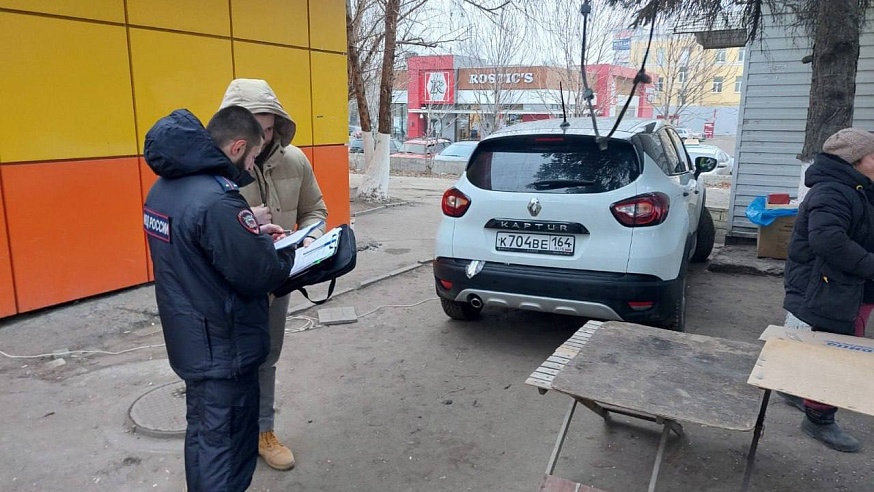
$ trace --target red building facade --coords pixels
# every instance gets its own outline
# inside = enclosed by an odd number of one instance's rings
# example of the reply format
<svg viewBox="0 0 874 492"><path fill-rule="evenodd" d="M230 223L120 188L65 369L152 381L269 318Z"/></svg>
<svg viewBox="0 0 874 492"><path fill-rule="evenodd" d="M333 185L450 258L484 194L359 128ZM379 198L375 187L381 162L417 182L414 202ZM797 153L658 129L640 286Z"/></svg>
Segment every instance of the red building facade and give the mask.
<svg viewBox="0 0 874 492"><path fill-rule="evenodd" d="M405 87L396 87L397 92L406 94L406 121L400 125L404 129L406 137L439 136L457 140L476 138L495 128L518 122L544 119L561 116L561 85L565 94L565 103L572 115L575 102L569 87L578 84L578 75L563 68L539 66L486 67L472 63L470 59L448 55L414 56L407 59L408 68ZM633 68L607 64L586 66L588 86L594 91L593 107L597 116L616 116L628 98L637 71ZM639 118L653 118L654 109L645 96L648 86L640 84L631 99L626 117ZM489 120L489 111L496 114Z"/></svg>

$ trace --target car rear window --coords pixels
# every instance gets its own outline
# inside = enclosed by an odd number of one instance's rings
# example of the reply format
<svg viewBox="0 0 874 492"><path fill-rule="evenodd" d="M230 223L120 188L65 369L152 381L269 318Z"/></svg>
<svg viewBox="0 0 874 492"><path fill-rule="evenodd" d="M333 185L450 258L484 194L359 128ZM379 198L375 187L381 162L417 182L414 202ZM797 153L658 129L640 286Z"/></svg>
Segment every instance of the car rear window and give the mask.
<svg viewBox="0 0 874 492"><path fill-rule="evenodd" d="M425 144L404 143L401 148L401 153L425 154L427 153L427 148Z"/></svg>
<svg viewBox="0 0 874 492"><path fill-rule="evenodd" d="M600 150L593 137L561 135L549 136L511 136L483 141L477 148L467 168L467 178L473 185L486 190L513 192L530 192L568 194L602 193L623 187L633 182L640 174L637 153L629 141L610 141L606 150Z"/></svg>

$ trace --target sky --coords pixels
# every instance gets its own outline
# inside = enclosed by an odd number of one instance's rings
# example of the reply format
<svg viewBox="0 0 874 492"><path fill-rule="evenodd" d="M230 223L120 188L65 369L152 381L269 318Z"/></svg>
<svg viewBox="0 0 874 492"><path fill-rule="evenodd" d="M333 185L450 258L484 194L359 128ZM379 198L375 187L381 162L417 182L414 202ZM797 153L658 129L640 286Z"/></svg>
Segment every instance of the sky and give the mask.
<svg viewBox="0 0 874 492"><path fill-rule="evenodd" d="M508 36L525 41L510 54L513 63L521 65L564 64L567 52L573 53L575 59L579 60L582 24L582 16L579 12L580 2L564 0L543 0L521 3L528 6L524 12L515 7L507 9L502 21L500 14L487 14L459 0L433 0L417 15L411 24L412 32L426 39L437 39L447 41L434 48L412 47L419 54L451 54L468 55L478 52L488 53L490 45L515 43L499 43L495 39ZM612 40L617 30L624 27L629 15L602 5L604 0L596 0L593 11L589 18L589 63L613 61ZM493 5L499 3L494 0L480 0ZM498 23L504 24L506 28L501 28Z"/></svg>

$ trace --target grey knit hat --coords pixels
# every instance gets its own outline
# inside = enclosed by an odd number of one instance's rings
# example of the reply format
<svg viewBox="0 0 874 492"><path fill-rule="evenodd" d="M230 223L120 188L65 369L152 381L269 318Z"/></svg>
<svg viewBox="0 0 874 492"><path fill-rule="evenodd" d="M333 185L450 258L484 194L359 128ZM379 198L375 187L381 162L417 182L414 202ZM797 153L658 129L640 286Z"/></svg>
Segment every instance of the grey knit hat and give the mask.
<svg viewBox="0 0 874 492"><path fill-rule="evenodd" d="M840 130L828 138L823 145L823 152L837 156L849 163L854 164L865 156L874 153L874 133L858 128L852 127Z"/></svg>

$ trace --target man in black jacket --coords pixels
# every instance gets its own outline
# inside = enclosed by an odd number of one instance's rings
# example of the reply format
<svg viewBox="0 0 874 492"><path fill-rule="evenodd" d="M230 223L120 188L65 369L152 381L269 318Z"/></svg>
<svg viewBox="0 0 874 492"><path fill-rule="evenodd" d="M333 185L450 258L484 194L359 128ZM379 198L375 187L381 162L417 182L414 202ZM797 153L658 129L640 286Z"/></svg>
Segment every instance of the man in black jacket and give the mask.
<svg viewBox="0 0 874 492"><path fill-rule="evenodd" d="M785 290L784 309L817 331L862 336L872 307L865 298L865 282L874 279L874 151L874 134L859 128L845 128L828 138L805 175L805 185L811 188L800 206L789 246L784 278ZM839 427L835 420L836 407L805 399L803 405L806 415L801 427L804 433L839 451L856 453L860 448L859 442ZM783 395L797 405L799 398Z"/></svg>
<svg viewBox="0 0 874 492"><path fill-rule="evenodd" d="M175 373L186 382L187 428L185 443L186 480L189 491L244 491L250 484L257 460L259 391L257 371L269 352L268 317L268 293L287 279L293 260L293 250L278 254L271 243L283 233L278 225L259 226L238 189L253 181L246 169L251 168L264 140L261 126L248 110L232 105L215 114L205 129L188 110L178 110L158 121L145 137L144 156L147 163L160 177L149 192L144 208L144 223L154 268L156 297L170 364Z"/></svg>

